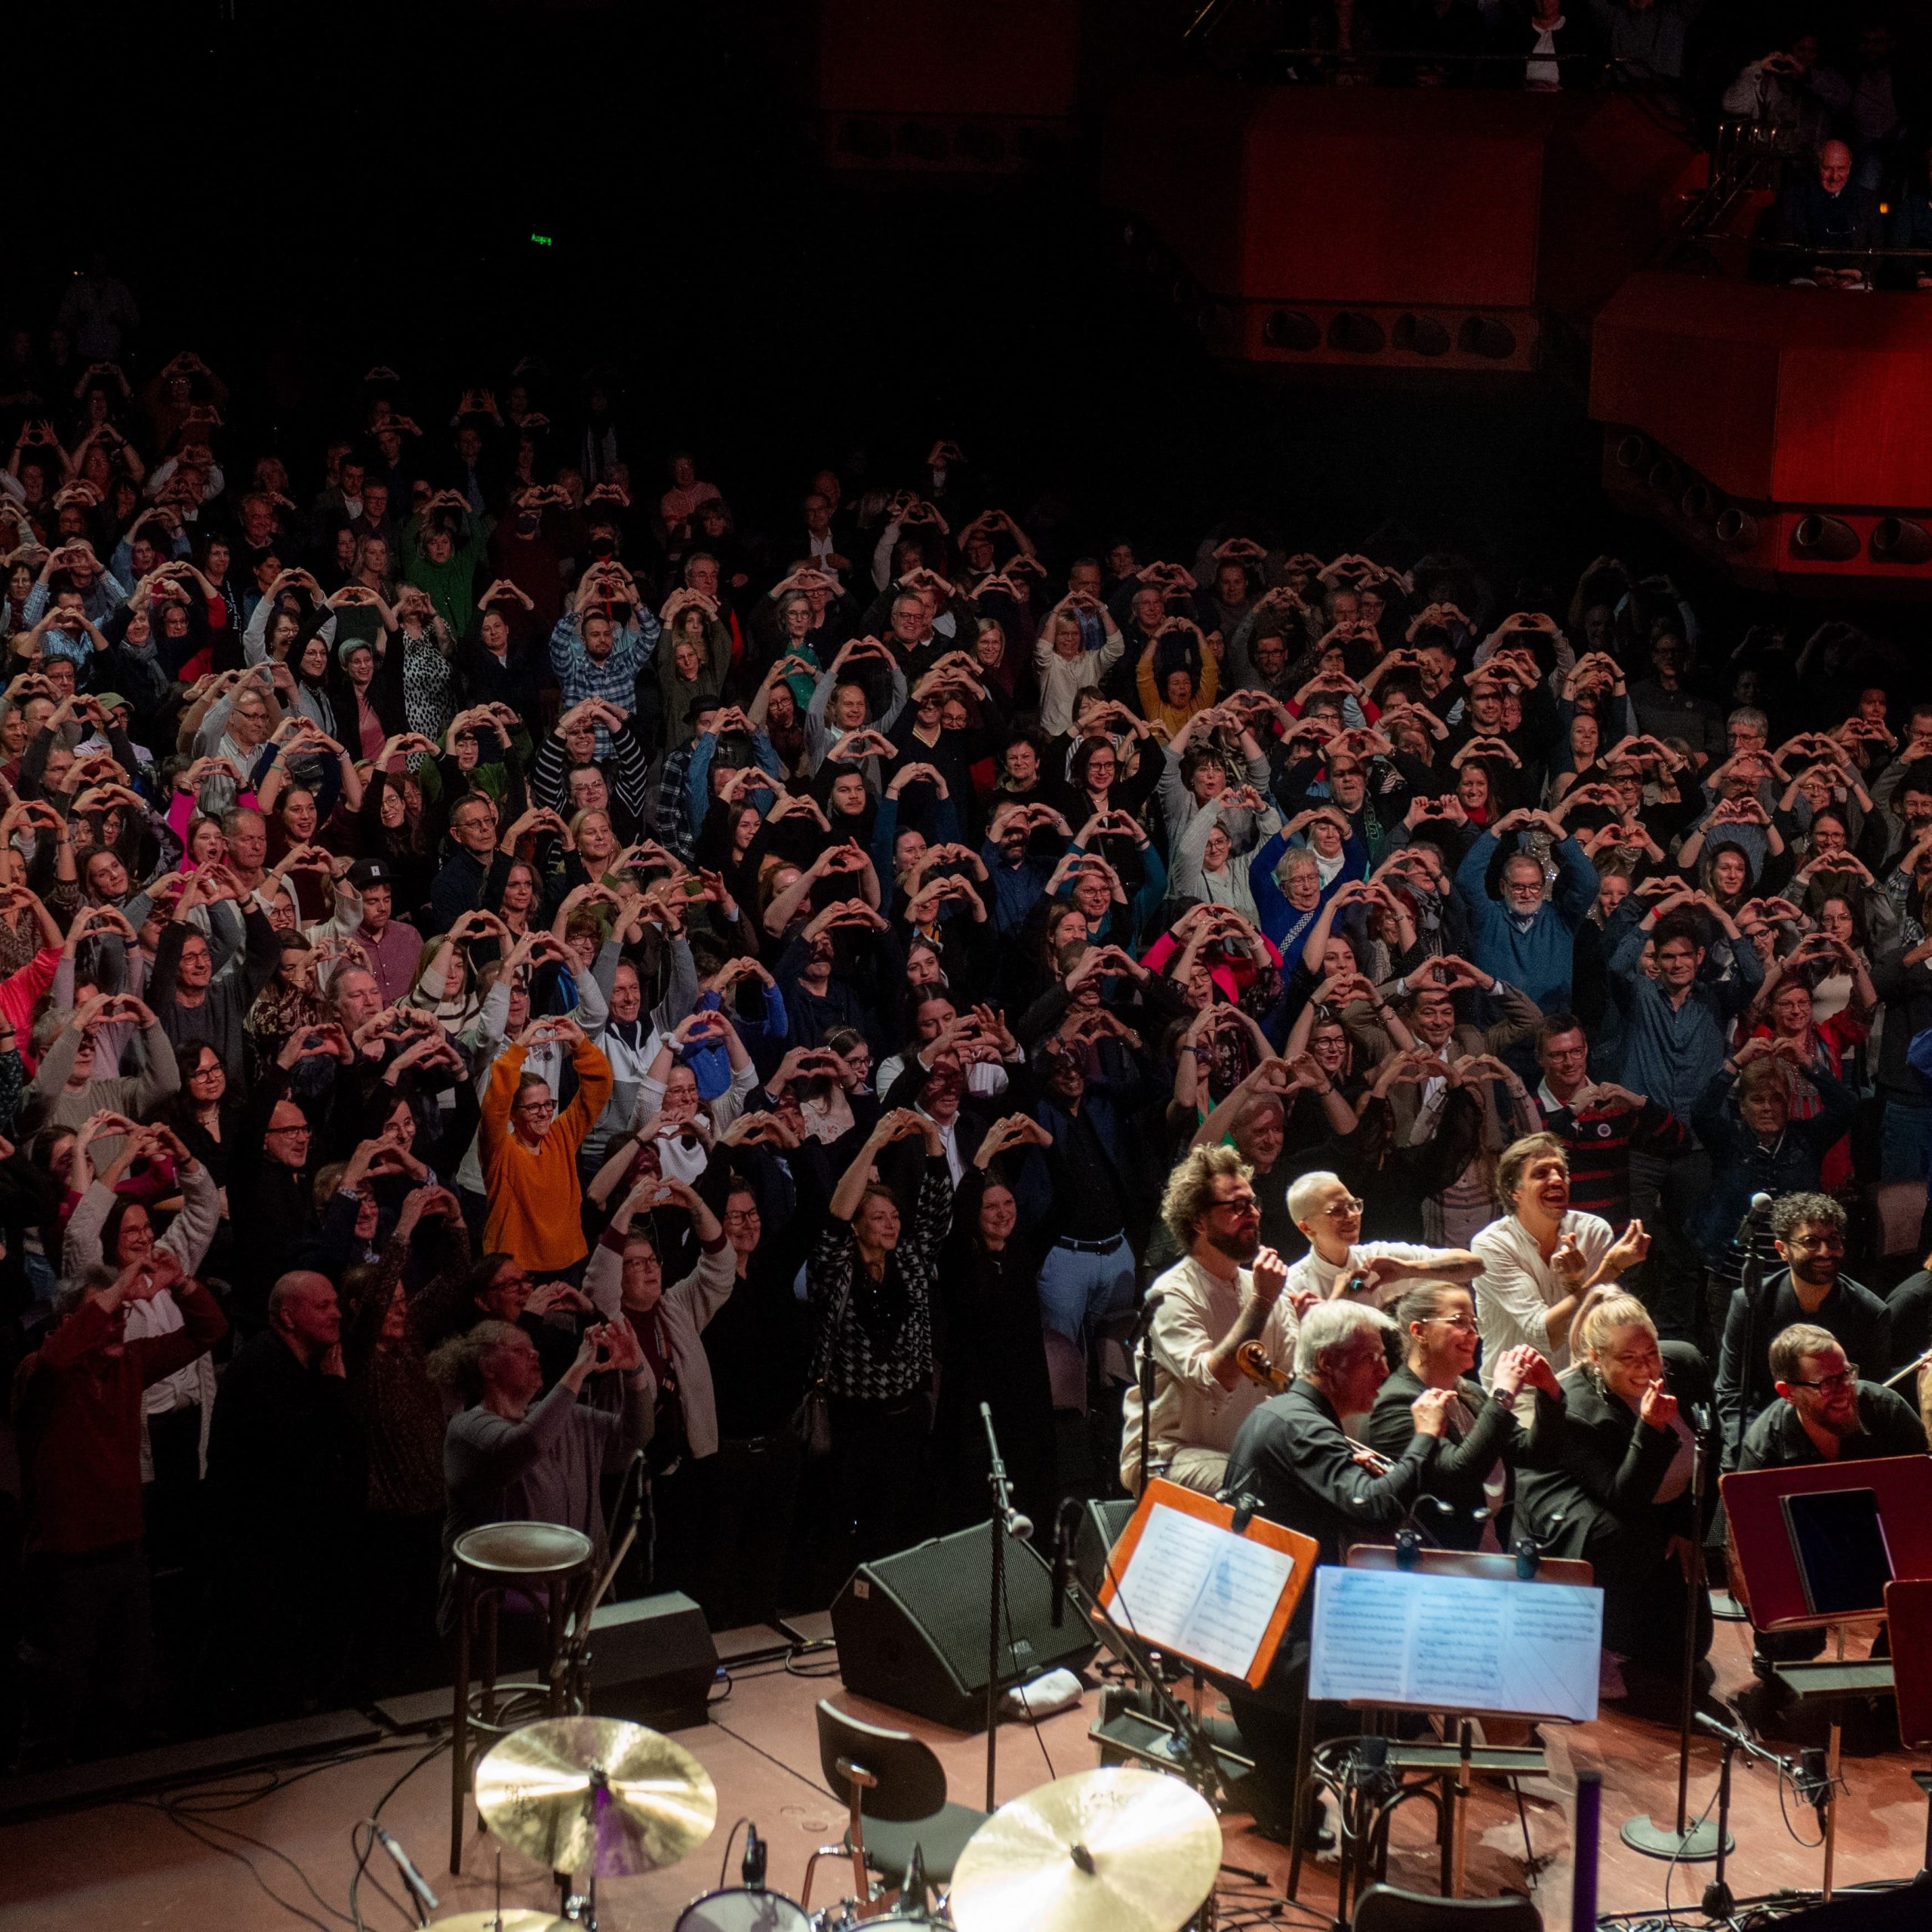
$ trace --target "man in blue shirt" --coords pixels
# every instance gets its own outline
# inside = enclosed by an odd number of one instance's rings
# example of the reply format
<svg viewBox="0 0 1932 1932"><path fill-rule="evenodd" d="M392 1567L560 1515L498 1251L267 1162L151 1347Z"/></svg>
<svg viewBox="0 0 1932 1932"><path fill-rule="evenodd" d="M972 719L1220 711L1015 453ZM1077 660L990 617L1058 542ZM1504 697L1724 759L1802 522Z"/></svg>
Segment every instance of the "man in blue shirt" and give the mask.
<svg viewBox="0 0 1932 1932"><path fill-rule="evenodd" d="M1520 809L1506 815L1473 842L1456 873L1456 889L1469 915L1475 964L1491 977L1518 987L1546 1011L1563 1011L1571 1001L1575 934L1593 906L1599 887L1598 874L1577 841L1551 814ZM1555 855L1559 869L1553 893L1546 896L1542 864L1531 852L1515 852L1503 865L1501 903L1489 895L1488 869L1501 838L1540 825L1555 838Z"/></svg>

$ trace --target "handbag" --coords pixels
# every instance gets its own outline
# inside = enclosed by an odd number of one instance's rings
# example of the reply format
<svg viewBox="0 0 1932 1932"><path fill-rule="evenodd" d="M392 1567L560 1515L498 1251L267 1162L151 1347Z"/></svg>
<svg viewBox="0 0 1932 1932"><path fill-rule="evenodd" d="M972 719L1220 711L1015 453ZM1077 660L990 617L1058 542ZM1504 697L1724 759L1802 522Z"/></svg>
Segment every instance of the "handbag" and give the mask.
<svg viewBox="0 0 1932 1932"><path fill-rule="evenodd" d="M831 1444L829 1369L832 1338L849 1306L852 1287L850 1281L835 1312L821 1331L815 1352L811 1377L804 1393L789 1418L788 1428L798 1442L808 1464L822 1461L830 1454Z"/></svg>

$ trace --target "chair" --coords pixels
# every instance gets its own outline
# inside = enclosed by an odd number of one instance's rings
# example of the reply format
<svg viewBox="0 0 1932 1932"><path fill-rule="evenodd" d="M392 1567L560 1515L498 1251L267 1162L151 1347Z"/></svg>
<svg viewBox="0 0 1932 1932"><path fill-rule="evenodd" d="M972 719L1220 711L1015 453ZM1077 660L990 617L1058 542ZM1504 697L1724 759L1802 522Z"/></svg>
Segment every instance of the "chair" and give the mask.
<svg viewBox="0 0 1932 1932"><path fill-rule="evenodd" d="M1415 1893L1384 1884L1376 1884L1361 1894L1352 1918L1352 1932L1542 1932L1542 1921L1537 1906L1529 1900L1514 1896L1461 1900Z"/></svg>
<svg viewBox="0 0 1932 1932"><path fill-rule="evenodd" d="M1919 1232L1926 1206L1926 1189L1920 1181L1878 1182L1869 1189L1876 1256L1882 1259L1903 1254L1918 1254Z"/></svg>
<svg viewBox="0 0 1932 1932"><path fill-rule="evenodd" d="M572 1595L589 1571L594 1551L588 1537L570 1527L540 1522L510 1521L484 1525L459 1535L451 1548L457 1598L457 1649L453 1716L451 1872L460 1875L465 1802L471 1789L473 1770L471 1732L481 1731L490 1743L540 1709L551 1717L565 1713L565 1684L556 1668ZM544 1649L538 1688L513 1696L510 1710L500 1710L497 1703L498 1608L506 1592L544 1607ZM472 1711L470 1687L472 1635L481 1623L480 1709ZM512 1720L511 1712L520 1703L525 1709Z"/></svg>
<svg viewBox="0 0 1932 1932"><path fill-rule="evenodd" d="M870 1725L848 1715L826 1699L817 1704L817 1728L822 1774L832 1794L848 1806L848 1829L841 1845L819 1847L808 1862L803 1904L809 1910L814 1869L820 1857L851 1857L857 1901L866 1903L872 1890L867 1868L877 1871L891 1889L900 1887L917 1847L929 1882L946 1886L969 1838L989 1814L947 1801L945 1771L931 1747L909 1734Z"/></svg>

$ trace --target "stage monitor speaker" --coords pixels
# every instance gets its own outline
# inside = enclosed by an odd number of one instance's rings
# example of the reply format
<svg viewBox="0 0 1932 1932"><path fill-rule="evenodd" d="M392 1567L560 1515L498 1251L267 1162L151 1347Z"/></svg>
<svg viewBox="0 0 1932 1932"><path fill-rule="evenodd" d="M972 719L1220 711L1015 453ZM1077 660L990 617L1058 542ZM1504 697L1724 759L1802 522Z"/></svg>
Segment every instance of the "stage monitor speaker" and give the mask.
<svg viewBox="0 0 1932 1932"><path fill-rule="evenodd" d="M1075 1549L1075 1571L1081 1586L1090 1596L1098 1595L1107 1558L1132 1517L1136 1505L1131 1497L1109 1500L1088 1500L1080 1516Z"/></svg>
<svg viewBox="0 0 1932 1932"><path fill-rule="evenodd" d="M709 1695L718 1667L718 1655L703 1612L694 1601L679 1592L668 1592L640 1599L605 1604L592 1614L589 1641L589 1709L593 1715L629 1719L661 1731L705 1724Z"/></svg>
<svg viewBox="0 0 1932 1932"><path fill-rule="evenodd" d="M834 1601L831 1612L843 1683L854 1694L965 1733L983 1730L989 1659L991 1529L985 1524L859 1567ZM1007 1617L1002 1618L999 1684L1003 1689L1059 1666L1082 1668L1097 1647L1081 1615L1069 1604L1061 1629L1051 1626L1051 1565L1029 1544L1008 1540L1004 1564Z"/></svg>

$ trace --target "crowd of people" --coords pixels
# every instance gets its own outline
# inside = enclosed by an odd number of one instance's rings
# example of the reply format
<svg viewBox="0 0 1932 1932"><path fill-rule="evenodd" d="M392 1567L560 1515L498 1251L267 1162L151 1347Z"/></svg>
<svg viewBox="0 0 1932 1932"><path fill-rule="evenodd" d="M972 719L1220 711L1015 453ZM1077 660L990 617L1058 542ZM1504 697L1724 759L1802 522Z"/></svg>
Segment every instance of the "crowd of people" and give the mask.
<svg viewBox="0 0 1932 1932"><path fill-rule="evenodd" d="M1220 523L1165 556L1122 534L1084 555L1001 500L997 468L943 437L860 491L822 470L763 531L745 528L697 454L645 454L604 388L576 398L527 364L466 389L371 368L322 447L242 444L227 380L191 349L136 365L133 298L102 268L76 279L52 348L10 343L11 453L0 476L0 1204L16 1460L1 1609L27 1762L447 1680L453 1540L506 1518L568 1523L606 1548L617 1496L641 1457L647 1531L618 1587L688 1589L718 1626L826 1601L851 1562L986 1517L985 1401L1027 1512L1156 1472L1208 1491L1242 1484L1329 1540L1398 1510L1424 1473L1471 1540L1553 1515L1611 1589L1608 1669L1666 1657L1693 1446L1728 1462L1816 1451L1927 1339L1932 1276L1861 1287L1843 1264L1874 1251L1859 1175L1924 1186L1932 1140L1932 711L1861 632L1715 633L1673 584L1598 558L1564 599L1516 600L1453 548L1316 557L1264 526ZM1136 1315L1152 1284L1152 1407L1136 1387ZM1388 1459L1370 1474L1342 1425Z"/></svg>

